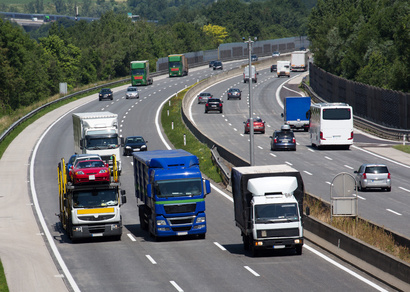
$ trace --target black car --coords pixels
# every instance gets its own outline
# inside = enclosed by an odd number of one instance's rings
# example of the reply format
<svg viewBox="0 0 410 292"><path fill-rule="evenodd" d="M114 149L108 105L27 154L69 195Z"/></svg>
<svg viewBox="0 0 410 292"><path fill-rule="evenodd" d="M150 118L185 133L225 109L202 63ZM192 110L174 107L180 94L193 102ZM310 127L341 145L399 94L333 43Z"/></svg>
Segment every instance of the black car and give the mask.
<svg viewBox="0 0 410 292"><path fill-rule="evenodd" d="M100 90L99 97L99 101L103 100L104 99L108 99L113 100L113 91L109 88L103 88Z"/></svg>
<svg viewBox="0 0 410 292"><path fill-rule="evenodd" d="M258 61L258 56L256 55L252 55L251 57L251 61Z"/></svg>
<svg viewBox="0 0 410 292"><path fill-rule="evenodd" d="M223 67L222 62L218 61L215 61L213 65L213 70L223 70Z"/></svg>
<svg viewBox="0 0 410 292"><path fill-rule="evenodd" d="M270 71L271 72L276 72L277 70L277 65L275 64L271 66Z"/></svg>
<svg viewBox="0 0 410 292"><path fill-rule="evenodd" d="M211 61L209 63L209 68L212 68L215 62L218 62L215 60Z"/></svg>
<svg viewBox="0 0 410 292"><path fill-rule="evenodd" d="M210 111L219 111L221 114L223 111L223 101L222 101L218 98L210 98L212 99L208 99L208 101L205 105L205 113L207 113Z"/></svg>
<svg viewBox="0 0 410 292"><path fill-rule="evenodd" d="M270 135L271 141L271 150L291 150L296 151L296 140L294 134L289 125L285 125L283 126L282 126L280 131L275 131L271 137Z"/></svg>
<svg viewBox="0 0 410 292"><path fill-rule="evenodd" d="M123 146L123 155L125 156L130 155L134 152L141 151L147 151L147 145L145 145L149 142L147 140L146 142L142 136L130 136L125 139L125 142Z"/></svg>
<svg viewBox="0 0 410 292"><path fill-rule="evenodd" d="M237 88L230 88L227 92L227 98L228 100L232 98L238 99L241 100L241 90Z"/></svg>

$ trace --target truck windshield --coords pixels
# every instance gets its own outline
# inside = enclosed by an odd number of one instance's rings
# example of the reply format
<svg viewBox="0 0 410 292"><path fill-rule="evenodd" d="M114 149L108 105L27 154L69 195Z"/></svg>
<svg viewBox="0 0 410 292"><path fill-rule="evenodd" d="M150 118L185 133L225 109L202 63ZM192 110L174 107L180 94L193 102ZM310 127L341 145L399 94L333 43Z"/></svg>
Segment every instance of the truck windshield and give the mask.
<svg viewBox="0 0 410 292"><path fill-rule="evenodd" d="M172 61L170 62L169 63L169 68L179 68L181 66L181 62L179 61Z"/></svg>
<svg viewBox="0 0 410 292"><path fill-rule="evenodd" d="M132 69L132 70L131 74L134 75L144 75L145 71L145 69Z"/></svg>
<svg viewBox="0 0 410 292"><path fill-rule="evenodd" d="M119 147L118 140L117 136L109 137L96 137L88 136L87 139L87 144L86 148L90 150L109 149L117 148Z"/></svg>
<svg viewBox="0 0 410 292"><path fill-rule="evenodd" d="M281 204L275 204L255 205L255 219L256 223L271 223L287 221L299 221L299 217L298 213L297 204L295 203L285 203Z"/></svg>
<svg viewBox="0 0 410 292"><path fill-rule="evenodd" d="M118 204L117 193L115 189L107 189L103 190L77 191L73 193L73 204L74 208L96 208L106 206L113 206Z"/></svg>
<svg viewBox="0 0 410 292"><path fill-rule="evenodd" d="M201 195L202 190L201 185L201 178L196 178L194 179L190 179L168 180L158 181L155 185L155 192L157 196L161 198L170 197L189 197Z"/></svg>

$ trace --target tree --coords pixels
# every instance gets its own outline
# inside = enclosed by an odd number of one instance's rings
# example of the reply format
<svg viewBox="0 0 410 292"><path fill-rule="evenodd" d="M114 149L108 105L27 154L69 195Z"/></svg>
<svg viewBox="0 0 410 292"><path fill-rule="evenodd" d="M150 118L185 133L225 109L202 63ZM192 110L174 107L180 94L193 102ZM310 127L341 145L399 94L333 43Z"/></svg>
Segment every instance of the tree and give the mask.
<svg viewBox="0 0 410 292"><path fill-rule="evenodd" d="M226 40L228 36L228 32L227 32L225 27L220 26L216 25L209 24L202 27L205 34L212 38L213 42L216 45L214 46L218 46Z"/></svg>

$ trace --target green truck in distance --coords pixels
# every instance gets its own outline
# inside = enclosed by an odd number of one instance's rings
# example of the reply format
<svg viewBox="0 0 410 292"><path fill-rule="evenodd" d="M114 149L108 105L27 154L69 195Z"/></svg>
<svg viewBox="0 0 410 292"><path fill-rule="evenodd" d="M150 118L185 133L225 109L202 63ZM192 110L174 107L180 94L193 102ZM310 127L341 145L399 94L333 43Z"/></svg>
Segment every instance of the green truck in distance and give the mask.
<svg viewBox="0 0 410 292"><path fill-rule="evenodd" d="M153 84L153 80L150 76L149 66L149 62L150 61L147 60L143 61L133 61L130 63L131 79L131 84L132 86L143 85L149 85Z"/></svg>
<svg viewBox="0 0 410 292"><path fill-rule="evenodd" d="M170 55L169 54L168 59L169 77L180 76L187 76L188 74L188 62L186 57L182 54L177 54L179 55Z"/></svg>

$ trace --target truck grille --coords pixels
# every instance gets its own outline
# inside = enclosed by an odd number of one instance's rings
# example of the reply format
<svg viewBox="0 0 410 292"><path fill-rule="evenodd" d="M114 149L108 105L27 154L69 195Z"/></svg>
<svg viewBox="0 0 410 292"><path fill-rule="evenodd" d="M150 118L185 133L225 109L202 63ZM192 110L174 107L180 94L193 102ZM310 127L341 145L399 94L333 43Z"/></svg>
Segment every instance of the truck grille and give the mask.
<svg viewBox="0 0 410 292"><path fill-rule="evenodd" d="M299 236L299 229L297 228L289 228L285 229L281 229L265 230L258 230L257 232L257 236L258 238L267 237L286 237ZM266 231L266 236L262 236L262 231Z"/></svg>
<svg viewBox="0 0 410 292"><path fill-rule="evenodd" d="M166 214L171 214L186 213L190 213L195 212L196 208L196 203L190 203L188 204L178 204L172 205L170 204L164 205L164 207Z"/></svg>
<svg viewBox="0 0 410 292"><path fill-rule="evenodd" d="M172 227L172 230L177 232L180 231L189 231L191 228L191 226L187 226L183 227Z"/></svg>
<svg viewBox="0 0 410 292"><path fill-rule="evenodd" d="M100 215L96 218L95 216L79 216L79 219L85 221L98 221L107 220L111 219L115 217L115 215Z"/></svg>
<svg viewBox="0 0 410 292"><path fill-rule="evenodd" d="M170 225L180 225L184 224L184 225L188 224L192 224L195 217L193 216L191 217L187 217L175 218L171 218L169 219L170 223Z"/></svg>

